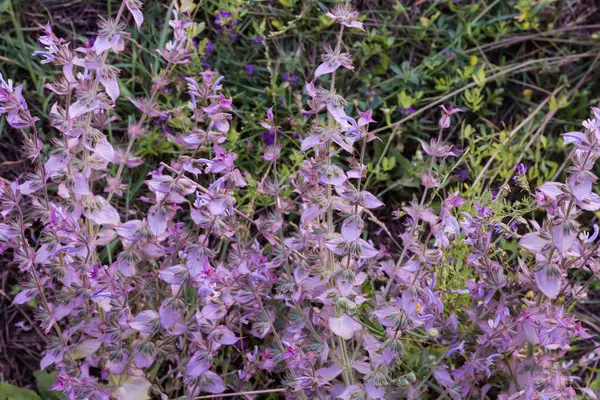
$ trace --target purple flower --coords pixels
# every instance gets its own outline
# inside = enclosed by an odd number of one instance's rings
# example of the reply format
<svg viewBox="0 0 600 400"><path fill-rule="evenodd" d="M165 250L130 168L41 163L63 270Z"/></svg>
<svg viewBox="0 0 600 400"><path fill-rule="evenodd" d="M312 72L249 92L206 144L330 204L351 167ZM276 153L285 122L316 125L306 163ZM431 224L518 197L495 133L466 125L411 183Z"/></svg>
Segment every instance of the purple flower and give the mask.
<svg viewBox="0 0 600 400"><path fill-rule="evenodd" d="M132 15L136 24L138 30L140 30L142 24L144 20L142 9L143 5L142 0L126 0L125 2L128 9Z"/></svg>
<svg viewBox="0 0 600 400"><path fill-rule="evenodd" d="M447 145L441 143L436 139L431 139L429 144L424 141L420 139L419 140L424 151L431 156L435 157L442 158L449 156L457 156L453 149L453 146Z"/></svg>
<svg viewBox="0 0 600 400"><path fill-rule="evenodd" d="M350 55L350 53L341 53L341 50L337 47L334 51L328 43L324 45L325 54L322 54L321 56L323 63L319 66L315 72L315 79L323 75L329 74L335 71L340 67L344 66L343 67L351 71L355 70L354 69Z"/></svg>
<svg viewBox="0 0 600 400"><path fill-rule="evenodd" d="M232 16L230 12L222 10L217 13L214 23L218 26L223 28L227 26L231 21L232 20L231 16Z"/></svg>
<svg viewBox="0 0 600 400"><path fill-rule="evenodd" d="M331 12L327 12L325 15L330 18L349 28L356 28L364 31L363 23L356 20L358 17L358 12L350 8L343 4L342 4L335 7Z"/></svg>
<svg viewBox="0 0 600 400"><path fill-rule="evenodd" d="M518 174L521 175L525 175L528 169L529 168L522 163L518 163L515 167Z"/></svg>
<svg viewBox="0 0 600 400"><path fill-rule="evenodd" d="M486 206L475 203L473 203L473 204L476 209L478 215L486 219L493 215L493 212L491 208Z"/></svg>
<svg viewBox="0 0 600 400"><path fill-rule="evenodd" d="M462 182L467 181L468 177L468 170L464 169L462 170L460 170L456 176L457 179Z"/></svg>
<svg viewBox="0 0 600 400"><path fill-rule="evenodd" d="M101 54L110 49L112 49L116 54L124 50L125 40L129 38L130 34L125 29L125 24L119 22L111 18L101 21L100 25L99 34L94 43L94 49L97 54Z"/></svg>
<svg viewBox="0 0 600 400"><path fill-rule="evenodd" d="M204 52L205 50L205 54L209 54L213 53L214 49L214 46L212 41L208 40L205 45Z"/></svg>
<svg viewBox="0 0 600 400"><path fill-rule="evenodd" d="M273 133L269 132L264 132L260 134L260 138L263 140L266 145L272 145L274 142L275 136Z"/></svg>
<svg viewBox="0 0 600 400"><path fill-rule="evenodd" d="M249 76L253 76L255 72L255 65L253 64L246 64L244 67Z"/></svg>
<svg viewBox="0 0 600 400"><path fill-rule="evenodd" d="M454 54L453 50L447 48L443 50L443 54L447 57L451 59L455 58L455 52Z"/></svg>
<svg viewBox="0 0 600 400"><path fill-rule="evenodd" d="M411 106L411 107L406 108L401 110L402 115L404 115L404 116L412 114L416 112L415 108Z"/></svg>
<svg viewBox="0 0 600 400"><path fill-rule="evenodd" d="M214 23L221 29L223 33L227 34L227 35L232 42L236 41L238 37L238 33L236 32L237 22L230 12L226 11L221 11L217 13Z"/></svg>
<svg viewBox="0 0 600 400"><path fill-rule="evenodd" d="M292 88L296 86L298 78L295 74L284 73L282 77L283 81L288 82Z"/></svg>

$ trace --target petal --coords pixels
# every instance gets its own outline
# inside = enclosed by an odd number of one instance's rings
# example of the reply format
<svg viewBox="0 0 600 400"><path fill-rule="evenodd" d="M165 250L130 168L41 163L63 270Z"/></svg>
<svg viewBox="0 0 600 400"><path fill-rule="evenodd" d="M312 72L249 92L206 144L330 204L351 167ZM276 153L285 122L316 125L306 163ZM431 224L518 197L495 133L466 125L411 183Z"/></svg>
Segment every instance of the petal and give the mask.
<svg viewBox="0 0 600 400"><path fill-rule="evenodd" d="M162 280L168 283L178 285L182 284L184 280L185 273L187 272L187 268L183 265L173 265L175 266L168 267L164 269L159 271L159 275Z"/></svg>
<svg viewBox="0 0 600 400"><path fill-rule="evenodd" d="M240 338L236 337L234 333L227 327L223 325L219 325L211 334L211 337L218 343L224 345L230 345L234 344L238 342Z"/></svg>
<svg viewBox="0 0 600 400"><path fill-rule="evenodd" d="M307 151L307 150L319 145L321 143L318 135L311 135L303 140L301 144L301 149L303 152Z"/></svg>
<svg viewBox="0 0 600 400"><path fill-rule="evenodd" d="M313 205L302 211L301 216L301 225L305 225L311 222L315 219L321 215L322 215L327 211L327 207L322 207L315 205Z"/></svg>
<svg viewBox="0 0 600 400"><path fill-rule="evenodd" d="M78 82L73 73L74 64L71 62L68 63L63 65L63 73L68 81L68 82L77 84L76 83Z"/></svg>
<svg viewBox="0 0 600 400"><path fill-rule="evenodd" d="M360 244L361 253L360 258L364 259L368 259L377 257L379 255L379 251L372 246L372 245L365 241L361 239L358 239L358 243Z"/></svg>
<svg viewBox="0 0 600 400"><path fill-rule="evenodd" d="M365 388L366 392L370 398L375 399L380 399L384 397L385 395L385 388L383 387L376 387L374 382L374 378L372 379L371 379L366 383Z"/></svg>
<svg viewBox="0 0 600 400"><path fill-rule="evenodd" d="M226 388L224 383L222 379L215 373L211 371L206 371L202 376L201 382L199 386L201 390L214 394L219 394L224 392Z"/></svg>
<svg viewBox="0 0 600 400"><path fill-rule="evenodd" d="M334 362L330 367L325 368L321 368L315 371L315 375L319 380L320 384L327 383L331 381L337 377L342 371L341 367Z"/></svg>
<svg viewBox="0 0 600 400"><path fill-rule="evenodd" d="M520 245L530 251L536 253L542 253L543 250L548 247L551 243L550 239L544 238L538 233L532 232L524 235L519 241L519 245Z"/></svg>
<svg viewBox="0 0 600 400"><path fill-rule="evenodd" d="M353 153L354 149L353 149L352 145L348 144L342 135L336 134L332 136L332 140L338 145L346 151L350 153Z"/></svg>
<svg viewBox="0 0 600 400"><path fill-rule="evenodd" d="M146 400L150 399L149 392L152 385L148 380L142 377L128 376L123 380L122 385L118 388L116 398L118 400Z"/></svg>
<svg viewBox="0 0 600 400"><path fill-rule="evenodd" d="M556 248L563 254L570 250L577 238L578 230L573 223L564 223L556 226L552 228L552 234L553 242Z"/></svg>
<svg viewBox="0 0 600 400"><path fill-rule="evenodd" d="M202 323L204 319L212 321L216 321L224 317L226 313L226 310L224 306L213 303L210 303L203 307L202 311L197 313L196 316L198 323Z"/></svg>
<svg viewBox="0 0 600 400"><path fill-rule="evenodd" d="M44 168L46 176L50 176L56 173L60 172L65 168L66 168L70 160L70 155L58 155L54 154L56 155L51 155L44 165Z"/></svg>
<svg viewBox="0 0 600 400"><path fill-rule="evenodd" d="M92 339L88 339L90 340L85 340L77 345L72 353L73 359L79 359L84 358L95 353L100 347L103 341Z"/></svg>
<svg viewBox="0 0 600 400"><path fill-rule="evenodd" d="M33 299L36 295L38 291L31 289L25 289L18 293L15 297L13 301L13 304L21 305L26 303Z"/></svg>
<svg viewBox="0 0 600 400"><path fill-rule="evenodd" d="M384 203L377 199L374 195L367 191L361 191L360 194L361 201L360 204L362 206L369 209L372 209L380 207L384 205Z"/></svg>
<svg viewBox="0 0 600 400"><path fill-rule="evenodd" d="M200 350L195 353L189 361L186 367L186 375L193 377L200 376L210 368L212 364L212 358L210 354L204 350Z"/></svg>
<svg viewBox="0 0 600 400"><path fill-rule="evenodd" d="M364 26L363 28L363 23L358 21L352 21L349 23L344 23L344 25L351 28L355 28L365 31Z"/></svg>
<svg viewBox="0 0 600 400"><path fill-rule="evenodd" d="M115 152L113 146L108 142L107 138L103 138L97 142L93 150L94 153L103 159L114 163L115 157Z"/></svg>
<svg viewBox="0 0 600 400"><path fill-rule="evenodd" d="M95 50L97 54L101 54L105 52L107 50L111 48L111 43L106 35L99 35L96 39L94 43L94 50Z"/></svg>
<svg viewBox="0 0 600 400"><path fill-rule="evenodd" d="M344 314L340 317L329 317L329 326L334 334L348 340L353 337L355 332L358 332L363 329L361 324L353 320L350 316Z"/></svg>
<svg viewBox="0 0 600 400"><path fill-rule="evenodd" d="M534 273L535 279L539 289L541 290L543 294L552 299L556 298L560 292L562 282L560 272L554 267L547 267L547 266L539 270Z"/></svg>
<svg viewBox="0 0 600 400"><path fill-rule="evenodd" d="M159 210L158 212L155 205L149 209L147 220L148 218L148 225L151 231L155 236L159 236L165 232L167 228L167 220L165 216Z"/></svg>
<svg viewBox="0 0 600 400"><path fill-rule="evenodd" d="M449 387L453 385L454 381L450 375L446 368L440 367L434 369L433 374L437 382L443 387Z"/></svg>
<svg viewBox="0 0 600 400"><path fill-rule="evenodd" d="M152 310L147 310L140 313L133 319L129 322L129 326L133 329L143 333L152 333L156 326L155 322L159 320L159 314Z"/></svg>
<svg viewBox="0 0 600 400"><path fill-rule="evenodd" d="M114 75L109 77L102 77L99 79L102 85L104 86L106 93L112 100L114 103L120 95L120 89L118 85L117 79Z"/></svg>
<svg viewBox="0 0 600 400"><path fill-rule="evenodd" d="M596 211L600 210L600 196L594 193L591 193L588 198L582 201L578 201L577 204L583 209L587 211Z"/></svg>
<svg viewBox="0 0 600 400"><path fill-rule="evenodd" d="M418 301L416 293L414 289L409 288L403 291L401 299L402 308L407 315L411 315L415 313L417 309Z"/></svg>
<svg viewBox="0 0 600 400"><path fill-rule="evenodd" d="M159 310L159 315L161 324L165 329L169 329L179 321L181 317L181 313L173 307L170 303L170 298L163 301Z"/></svg>
<svg viewBox="0 0 600 400"><path fill-rule="evenodd" d="M99 225L107 225L114 226L120 224L120 217L118 212L113 206L109 204L107 200L101 196L94 196L94 205L92 209L86 209L84 212L84 216L91 219L95 223Z"/></svg>
<svg viewBox="0 0 600 400"><path fill-rule="evenodd" d="M538 189L552 200L554 201L560 195L564 194L566 191L566 185L561 183L555 182L547 182L538 188Z"/></svg>
<svg viewBox="0 0 600 400"><path fill-rule="evenodd" d="M316 69L315 74L315 79L323 75L329 74L335 71L339 68L340 64L339 63L331 64L324 62Z"/></svg>
<svg viewBox="0 0 600 400"><path fill-rule="evenodd" d="M564 139L564 144L570 144L575 143L579 144L587 140L587 136L582 132L569 132L562 135Z"/></svg>
<svg viewBox="0 0 600 400"><path fill-rule="evenodd" d="M126 222L115 228L115 230L119 236L126 239L131 241L134 240L138 240L141 238L137 232L142 226L142 221L138 220L131 220Z"/></svg>
<svg viewBox="0 0 600 400"><path fill-rule="evenodd" d="M577 174L573 174L568 178L567 183L572 193L576 200L581 201L587 199L592 192L592 179L588 176L584 176L579 180Z"/></svg>
<svg viewBox="0 0 600 400"><path fill-rule="evenodd" d="M349 216L351 217L346 218L343 223L341 228L341 232L343 237L346 242L352 242L358 239L362 233L363 227L362 219L358 217L354 216Z"/></svg>
<svg viewBox="0 0 600 400"><path fill-rule="evenodd" d="M144 20L143 14L139 7L137 6L136 2L130 1L126 1L126 4L128 9L132 15L136 24L138 31L139 31Z"/></svg>

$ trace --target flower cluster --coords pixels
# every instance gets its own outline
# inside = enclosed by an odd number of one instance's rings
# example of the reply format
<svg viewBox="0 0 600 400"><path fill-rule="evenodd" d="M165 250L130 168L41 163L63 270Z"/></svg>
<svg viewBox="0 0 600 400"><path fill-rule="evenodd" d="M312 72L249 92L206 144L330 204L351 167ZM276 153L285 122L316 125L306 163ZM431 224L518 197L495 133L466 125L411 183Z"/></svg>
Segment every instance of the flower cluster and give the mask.
<svg viewBox="0 0 600 400"><path fill-rule="evenodd" d="M237 28L238 22L233 16L231 12L222 10L217 13L214 22L217 27L223 32L221 33L227 34L229 38L232 42L236 41L238 37Z"/></svg>
<svg viewBox="0 0 600 400"><path fill-rule="evenodd" d="M341 28L334 44L327 43L313 79L305 84L303 115L309 124L298 143L305 159L289 178L281 176L284 123L272 107L260 122L265 143L262 157L269 171L259 182L238 167L228 139L235 110L222 76L211 70L180 80L172 71L190 60L189 14L173 11L173 39L158 51L165 67L154 75L149 96L129 99L140 115L125 128L129 142L122 148L109 140L108 125L119 124L114 111L120 96L119 69L109 63L111 54L124 51L129 37L124 12L128 9L139 30L144 20L139 0L124 0L116 17L101 20L96 41L75 49L46 26L40 39L43 61L61 67L62 75L45 87L56 94L48 122L56 136L47 155L20 87L0 77L0 110L12 128L24 131L24 151L35 167L30 175L1 186L0 252L10 252L25 278L14 304L37 300L36 319L50 339L40 366L59 371L53 388L69 399L108 399L185 398L226 392L249 398L258 393L283 393L289 398L360 400L392 398L421 399L436 393L442 398L575 399L579 393L595 394L569 373L570 364L562 362L574 340L591 337L570 312L570 305L584 297L598 270L598 230L578 223L585 212L600 210L600 197L594 193L593 165L600 154L600 109L584 125L584 131L564 134L565 143L576 146L566 183L548 182L535 191L531 204L545 216L528 222L520 215L507 222L490 203L469 198L449 188L444 164L461 154L447 139L461 108L442 107L437 136L420 142L429 163L421 175L421 194L395 212L399 235L393 235L375 213L391 213L368 187L367 152L373 141L374 110L357 110L339 93L339 75L353 72L352 56L344 47L344 29L364 29L357 12L342 5L325 14ZM180 152L148 173L135 208L125 209L119 198L131 189L122 180L127 168L136 168L145 161L132 153L137 140L149 134L149 124L167 121L175 115L185 115L191 129L171 128L163 134ZM242 211L243 193L251 182L270 203L254 215ZM179 83L186 87L184 104L164 108L160 98ZM447 282L448 273L458 264L469 266L470 279ZM236 25L230 13L219 12L215 24L233 33ZM525 166L517 165L515 181L523 191L529 191ZM569 281L572 269L592 274L582 286ZM517 237L522 252L509 256L503 244ZM294 87L298 78L291 73L283 78ZM598 361L591 353L581 363ZM245 70L252 76L255 66L248 64Z"/></svg>

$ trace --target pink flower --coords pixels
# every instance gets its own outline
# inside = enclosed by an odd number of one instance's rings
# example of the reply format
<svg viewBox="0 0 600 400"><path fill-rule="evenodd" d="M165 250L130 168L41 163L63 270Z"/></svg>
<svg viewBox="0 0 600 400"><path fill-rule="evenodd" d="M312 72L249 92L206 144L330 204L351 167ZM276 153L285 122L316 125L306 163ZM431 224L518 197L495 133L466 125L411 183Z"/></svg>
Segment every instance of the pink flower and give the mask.
<svg viewBox="0 0 600 400"><path fill-rule="evenodd" d="M442 116L439 122L440 127L443 128L449 128L450 126L450 116L454 114L464 112L463 110L458 108L453 108L451 104L448 109L443 105L441 105L443 112Z"/></svg>
<svg viewBox="0 0 600 400"><path fill-rule="evenodd" d="M349 53L341 53L341 50L338 48L334 51L329 44L325 44L324 47L325 53L321 57L323 61L319 66L315 72L315 79L323 75L332 73L342 66L346 68L351 71L355 70L354 69Z"/></svg>
<svg viewBox="0 0 600 400"><path fill-rule="evenodd" d="M439 179L432 174L425 172L422 175L422 185L427 188L435 188L439 187L441 183Z"/></svg>
<svg viewBox="0 0 600 400"><path fill-rule="evenodd" d="M431 156L441 158L449 156L457 156L457 154L452 150L452 146L448 145L441 144L437 139L432 139L428 145L424 140L419 139L420 142L424 151Z"/></svg>
<svg viewBox="0 0 600 400"><path fill-rule="evenodd" d="M113 102L117 100L120 94L120 91L117 80L117 76L119 71L118 69L112 66L108 65L103 65L97 73L99 74L99 79L100 83L104 86L106 92Z"/></svg>
<svg viewBox="0 0 600 400"><path fill-rule="evenodd" d="M142 24L144 20L143 14L141 10L142 10L143 5L141 0L125 0L126 5L128 9L132 15L135 21L138 30L140 30Z"/></svg>
<svg viewBox="0 0 600 400"><path fill-rule="evenodd" d="M281 145L270 145L265 148L265 151L263 155L263 159L267 161L274 161L278 159L280 155L282 147Z"/></svg>
<svg viewBox="0 0 600 400"><path fill-rule="evenodd" d="M341 131L336 128L322 128L318 127L314 129L312 134L304 139L301 144L301 150L306 151L312 148L322 145L326 143L330 140L337 144L345 150L351 153L353 152L353 148L346 140L341 134Z"/></svg>
<svg viewBox="0 0 600 400"><path fill-rule="evenodd" d="M333 8L332 12L325 13L326 16L338 22L347 27L352 28L356 28L364 31L363 23L355 20L358 18L358 12L357 12L344 4L341 4Z"/></svg>
<svg viewBox="0 0 600 400"><path fill-rule="evenodd" d="M329 184L335 186L341 186L347 179L347 178L343 170L336 165L330 164L322 167L320 171L320 177L319 181L324 184Z"/></svg>
<svg viewBox="0 0 600 400"><path fill-rule="evenodd" d="M129 38L130 34L125 31L126 26L123 22L118 22L112 18L107 19L102 19L99 23L99 33L94 43L94 49L97 54L101 54L110 49L112 49L116 54L124 50L125 40Z"/></svg>
<svg viewBox="0 0 600 400"><path fill-rule="evenodd" d="M358 112L359 116L358 125L360 127L368 126L369 123L373 123L376 122L372 117L373 110L368 110L364 112L363 112L359 110Z"/></svg>

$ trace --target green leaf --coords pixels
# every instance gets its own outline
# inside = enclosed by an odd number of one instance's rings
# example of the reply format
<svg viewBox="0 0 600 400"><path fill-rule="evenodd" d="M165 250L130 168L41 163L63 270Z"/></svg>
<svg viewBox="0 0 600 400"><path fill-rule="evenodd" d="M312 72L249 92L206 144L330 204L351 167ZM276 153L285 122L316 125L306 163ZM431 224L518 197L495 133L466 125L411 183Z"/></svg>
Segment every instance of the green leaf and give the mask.
<svg viewBox="0 0 600 400"><path fill-rule="evenodd" d="M390 64L390 59L388 55L383 53L382 52L379 56L379 64L373 69L373 73L376 75L382 75L386 74Z"/></svg>
<svg viewBox="0 0 600 400"><path fill-rule="evenodd" d="M553 111L558 109L558 103L555 97L556 96L552 96L549 103L549 107L550 111Z"/></svg>
<svg viewBox="0 0 600 400"><path fill-rule="evenodd" d="M470 137L474 131L471 125L469 124L464 128L463 135L466 138Z"/></svg>
<svg viewBox="0 0 600 400"><path fill-rule="evenodd" d="M402 108L407 109L413 105L416 99L415 99L409 95L403 90L397 95L398 103Z"/></svg>
<svg viewBox="0 0 600 400"><path fill-rule="evenodd" d="M231 128L228 134L228 138L227 140L231 143L235 143L239 137L239 133L238 132L235 128Z"/></svg>
<svg viewBox="0 0 600 400"><path fill-rule="evenodd" d="M193 0L184 0L181 2L180 11L182 13L186 13L184 12L192 13L197 6L197 4L195 4Z"/></svg>
<svg viewBox="0 0 600 400"><path fill-rule="evenodd" d="M395 157L389 157L391 158L385 157L382 160L382 167L384 171L389 171L393 169L396 163L396 161Z"/></svg>
<svg viewBox="0 0 600 400"><path fill-rule="evenodd" d="M486 81L486 76L485 71L483 66L476 71L477 72L473 75L473 79L476 84L481 87L485 85Z"/></svg>
<svg viewBox="0 0 600 400"><path fill-rule="evenodd" d="M9 4L10 0L0 0L0 14L6 12L9 8Z"/></svg>
<svg viewBox="0 0 600 400"><path fill-rule="evenodd" d="M120 78L117 78L118 85L120 90L120 93L123 98L125 97L129 97L134 98L136 97L128 88L123 82Z"/></svg>
<svg viewBox="0 0 600 400"><path fill-rule="evenodd" d="M20 388L5 382L0 382L0 400L41 400L39 396L34 391L27 389Z"/></svg>
<svg viewBox="0 0 600 400"><path fill-rule="evenodd" d="M194 38L195 37L201 33L205 28L205 22L201 22L199 23L194 23L190 30L190 37Z"/></svg>

